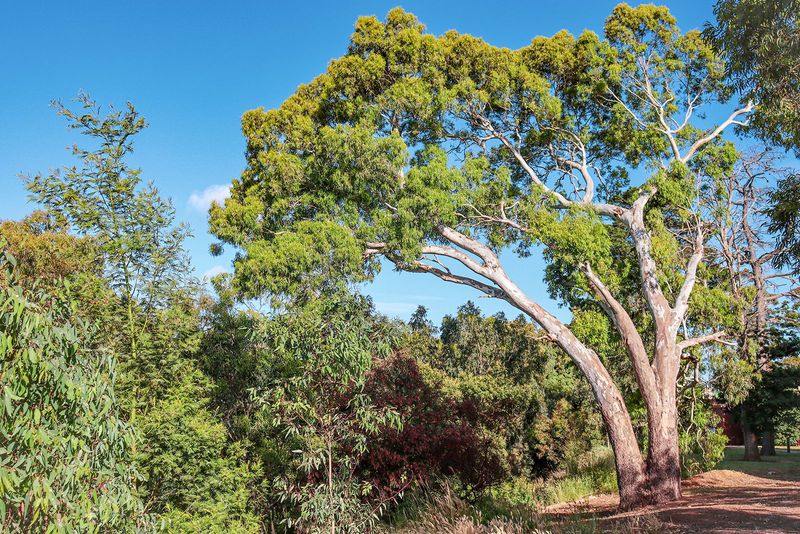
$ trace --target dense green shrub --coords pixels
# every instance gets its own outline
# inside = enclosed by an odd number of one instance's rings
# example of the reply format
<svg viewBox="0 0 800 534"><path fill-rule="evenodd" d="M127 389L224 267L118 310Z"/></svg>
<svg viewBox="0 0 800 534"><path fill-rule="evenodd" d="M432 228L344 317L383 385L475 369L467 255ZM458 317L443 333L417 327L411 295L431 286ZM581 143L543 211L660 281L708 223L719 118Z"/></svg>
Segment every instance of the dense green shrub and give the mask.
<svg viewBox="0 0 800 534"><path fill-rule="evenodd" d="M0 257L0 266L6 270L4 283L0 283L0 385L2 401L0 408L0 524L4 532L91 532L130 531L146 522L136 486L139 479L130 457L135 437L133 427L121 419L114 391L116 364L114 356L94 346L94 330L75 316L76 301L69 300L69 285L62 287L64 296L52 296L44 292L16 285L12 269L16 261L6 254Z"/></svg>
<svg viewBox="0 0 800 534"><path fill-rule="evenodd" d="M288 313L261 321L259 338L267 348L258 381L251 390L254 411L267 427L284 439L280 445L289 464L275 474L272 482L273 498L288 505L281 522L304 532L337 532L358 534L369 531L391 496L374 499L375 488L369 480L359 478L356 474L370 442L382 428L400 428L398 413L389 407L376 406L366 391L367 376L374 363L388 356L392 350L393 338L391 325L376 316L368 300L358 297L335 295L307 307L299 307Z"/></svg>
<svg viewBox="0 0 800 534"><path fill-rule="evenodd" d="M689 477L715 468L723 458L728 439L719 428L720 418L713 412L709 401L702 398L699 386L695 392L695 398L691 397L690 393L686 393L685 397L680 406L679 420L681 425L679 439L681 461L682 477Z"/></svg>

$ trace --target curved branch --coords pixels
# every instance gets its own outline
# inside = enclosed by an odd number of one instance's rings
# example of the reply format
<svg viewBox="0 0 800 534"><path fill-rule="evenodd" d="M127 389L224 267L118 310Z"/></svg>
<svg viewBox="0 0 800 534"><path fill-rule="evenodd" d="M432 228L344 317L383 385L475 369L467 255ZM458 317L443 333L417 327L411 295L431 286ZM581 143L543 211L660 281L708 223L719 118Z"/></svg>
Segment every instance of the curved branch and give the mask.
<svg viewBox="0 0 800 534"><path fill-rule="evenodd" d="M728 345L732 345L732 343L725 341L726 331L719 331L711 334L686 339L678 343L678 348L680 352L690 347L711 342L716 342Z"/></svg>
<svg viewBox="0 0 800 534"><path fill-rule="evenodd" d="M624 343L633 365L640 391L648 404L650 395L658 395L655 375L649 361L648 355L642 339L632 319L622 305L618 302L604 283L593 271L589 263L581 264L581 268L598 298L601 305L614 323Z"/></svg>
<svg viewBox="0 0 800 534"><path fill-rule="evenodd" d="M411 272L417 272L433 274L442 280L468 286L475 288L489 296L505 300L509 300L504 292L498 288L480 281L465 276L457 275L427 264L420 262L416 262L409 266L402 266L401 269Z"/></svg>
<svg viewBox="0 0 800 534"><path fill-rule="evenodd" d="M478 256L489 269L495 269L499 267L499 259L495 253L487 246L475 239L471 238L456 230L447 226L441 225L437 227L437 232L444 238L454 244Z"/></svg>
<svg viewBox="0 0 800 534"><path fill-rule="evenodd" d="M751 100L746 106L735 111L722 123L709 134L703 138L699 139L691 146L686 154L680 158L681 162L686 163L693 155L697 150L720 135L728 126L735 124L744 126L746 124L736 120L738 116L751 112L753 109L753 104Z"/></svg>
<svg viewBox="0 0 800 534"><path fill-rule="evenodd" d="M485 266L480 264L471 257L460 251L451 247L432 245L422 247L422 254L440 255L455 259L474 272L483 276L488 277L492 271Z"/></svg>

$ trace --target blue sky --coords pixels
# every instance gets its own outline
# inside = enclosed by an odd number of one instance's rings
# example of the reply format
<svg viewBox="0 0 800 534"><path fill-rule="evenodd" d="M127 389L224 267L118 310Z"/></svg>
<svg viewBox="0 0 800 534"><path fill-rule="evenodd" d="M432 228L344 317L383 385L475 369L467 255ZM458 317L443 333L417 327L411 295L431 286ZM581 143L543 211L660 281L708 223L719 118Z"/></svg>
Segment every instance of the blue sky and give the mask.
<svg viewBox="0 0 800 534"><path fill-rule="evenodd" d="M0 219L19 219L32 210L18 174L44 172L71 162L65 147L79 140L48 106L52 99L68 100L84 89L101 104L133 102L151 126L138 137L133 163L174 202L179 220L189 223L195 235L188 244L198 275L230 268L229 257L210 257L205 208L244 168L244 144L239 122L242 112L257 107L275 108L299 86L323 71L330 60L344 53L355 21L361 14L382 17L397 5L415 13L435 35L450 29L483 37L494 45L516 48L527 45L534 36L553 34L564 27L576 34L586 28L600 32L604 21L617 1L508 1L496 4L471 1L278 2L98 1L3 2L0 8L0 128ZM427 306L436 320L472 297L487 313L501 310L517 315L502 303L480 298L476 291L444 283L426 275L393 272L387 269L366 289L382 312L407 318L418 303ZM536 257L520 261L508 255L508 270L530 294L564 319L569 315L549 300L542 279L543 263ZM677 17L682 30L700 27L713 16L711 0L665 2Z"/></svg>

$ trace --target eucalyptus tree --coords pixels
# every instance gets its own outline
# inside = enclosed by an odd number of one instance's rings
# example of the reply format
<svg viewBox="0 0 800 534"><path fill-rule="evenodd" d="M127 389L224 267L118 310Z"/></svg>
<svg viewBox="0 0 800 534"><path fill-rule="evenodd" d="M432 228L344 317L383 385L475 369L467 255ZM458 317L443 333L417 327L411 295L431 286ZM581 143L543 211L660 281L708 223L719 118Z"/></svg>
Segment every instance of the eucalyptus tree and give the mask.
<svg viewBox="0 0 800 534"><path fill-rule="evenodd" d="M779 145L800 155L800 0L717 0L714 9L716 21L707 25L706 34L714 45L728 60L727 79L732 89L744 99L755 101L759 111L753 118L750 131L770 143ZM783 178L780 185L771 195L772 204L771 213L773 220L772 231L780 235L785 251L776 259L782 264L800 265L800 175L795 173Z"/></svg>
<svg viewBox="0 0 800 534"><path fill-rule="evenodd" d="M238 248L233 284L243 297L310 298L337 285L369 280L386 264L403 271L428 274L510 303L532 319L574 362L590 384L614 449L622 509L679 498L680 474L675 384L683 350L724 337L693 320L691 305L708 231L699 214L697 190L733 160L720 139L726 129L743 123L753 106L745 104L715 125L702 118L703 107L719 98L725 65L696 31L681 33L666 7L619 5L606 22L604 39L589 31L576 38L563 31L518 50L495 47L476 37L451 31L439 37L428 34L414 16L396 8L383 24L374 17L359 18L346 55L331 62L326 72L300 88L277 109L247 111L242 120L247 143L247 166L224 205L211 207L211 229L221 242ZM526 294L506 270L500 252L511 247L524 259L540 245L548 262L569 268L568 289L605 310L629 358L649 416L646 458L639 447L624 398L597 352L551 312ZM617 296L625 276L635 278L647 315L634 318ZM612 235L623 232L632 256L614 256ZM629 186L628 175L644 176L639 185Z"/></svg>
<svg viewBox="0 0 800 534"><path fill-rule="evenodd" d="M776 438L781 444L785 444L787 453L790 453L793 445L796 446L800 438L800 408L795 408L787 409L780 412L776 420Z"/></svg>
<svg viewBox="0 0 800 534"><path fill-rule="evenodd" d="M97 327L81 319L76 311L78 303L70 293L70 283L51 284L52 294L32 284L21 285L17 273L25 268L8 252L6 240L0 238L0 343L2 403L0 411L0 532L125 532L142 531L152 525L136 487L139 475L130 456L136 431L122 419L120 406L115 395L116 357L97 346Z"/></svg>

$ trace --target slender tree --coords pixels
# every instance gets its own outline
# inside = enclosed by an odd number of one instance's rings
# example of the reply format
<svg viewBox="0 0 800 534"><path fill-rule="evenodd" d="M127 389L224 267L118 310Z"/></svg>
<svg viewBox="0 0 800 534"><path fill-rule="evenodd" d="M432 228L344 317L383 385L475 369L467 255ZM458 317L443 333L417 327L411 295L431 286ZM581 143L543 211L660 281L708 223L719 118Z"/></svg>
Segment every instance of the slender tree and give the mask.
<svg viewBox="0 0 800 534"><path fill-rule="evenodd" d="M475 37L451 31L439 37L428 34L414 16L397 9L382 23L371 17L358 20L347 54L331 63L326 72L301 88L278 109L248 111L243 119L248 165L241 178L233 182L231 199L211 209L211 230L221 241L239 248L233 283L243 296L311 297L333 285L370 279L384 264L471 287L486 295L507 301L532 319L574 362L590 384L614 449L622 509L679 498L680 492L676 384L683 350L724 336L694 323L690 307L709 232L697 206L699 188L733 161L719 139L725 129L741 123L753 108L749 103L710 128L695 126L703 106L718 98L725 67L696 30L681 34L668 9L648 5L635 8L622 4L607 19L604 40L589 31L576 38L563 31L516 51L491 46ZM606 311L627 351L648 413L647 456L640 451L625 400L597 352L547 309L527 295L505 269L499 252L511 247L524 257L540 244L549 262L570 268L569 291L585 293ZM626 265L632 266L647 310L646 320L635 321L617 294ZM614 258L611 233L623 232L636 257ZM641 185L629 188L626 177L633 171L644 175Z"/></svg>
<svg viewBox="0 0 800 534"><path fill-rule="evenodd" d="M212 385L197 367L196 355L201 335L194 282L191 277L191 264L182 245L189 232L186 226L175 224L175 213L170 201L162 197L152 183L142 183L141 171L129 165L134 139L147 124L131 104L121 110L112 108L103 113L87 95L80 95L77 110L55 103L56 110L67 119L68 125L86 137L86 142L72 148L78 164L47 175L37 175L25 178L32 198L46 207L60 229L68 228L99 249L100 273L110 299L103 311L104 341L120 354L120 375L116 390L127 413L127 422L137 429L140 439L133 442L136 465L147 477L139 489L146 494L146 508L175 532L252 532L258 529L255 518L248 510L248 484L252 477L239 447L229 442L226 429L208 407Z"/></svg>
<svg viewBox="0 0 800 534"><path fill-rule="evenodd" d="M127 362L138 362L143 338L156 319L157 312L175 295L175 290L186 284L191 266L182 244L189 234L187 226L174 224L174 209L170 201L161 197L152 183L142 185L139 169L129 167L128 158L133 150L133 138L146 127L146 122L129 102L125 110L110 109L106 115L87 94L78 96L79 110L73 110L58 102L53 104L58 113L67 119L69 127L90 138L94 146L84 147L73 145L72 152L81 164L46 175L38 174L24 178L32 197L75 231L94 238L102 251L106 279L119 296L125 319ZM138 394L134 391L131 419L135 419Z"/></svg>

